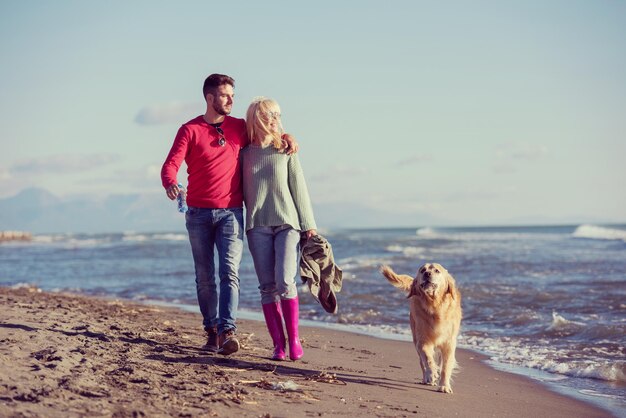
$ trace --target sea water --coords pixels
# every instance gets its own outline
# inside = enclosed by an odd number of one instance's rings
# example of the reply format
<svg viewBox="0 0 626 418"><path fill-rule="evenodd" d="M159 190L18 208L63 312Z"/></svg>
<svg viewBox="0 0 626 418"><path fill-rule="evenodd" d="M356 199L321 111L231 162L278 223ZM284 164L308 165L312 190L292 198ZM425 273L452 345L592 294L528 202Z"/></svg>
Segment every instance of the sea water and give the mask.
<svg viewBox="0 0 626 418"><path fill-rule="evenodd" d="M421 263L440 262L454 276L463 296L464 316L459 340L460 346L486 353L494 367L524 374L548 384L555 390L579 397L609 409L618 416L626 415L626 225L579 225L568 226L387 229L322 231L332 245L337 264L343 269L343 289L338 295L338 315L327 314L302 285L299 289L301 301L301 315L305 322L389 338L409 340L408 305L404 294L391 286L379 273L381 264L389 264L396 272L414 275ZM197 311L193 265L186 231L165 233L69 234L35 235L31 242L5 242L0 245L0 286L34 285L49 291L67 291L156 303L173 304ZM241 315L261 319L258 285L250 255L246 248L240 269L241 289Z"/></svg>

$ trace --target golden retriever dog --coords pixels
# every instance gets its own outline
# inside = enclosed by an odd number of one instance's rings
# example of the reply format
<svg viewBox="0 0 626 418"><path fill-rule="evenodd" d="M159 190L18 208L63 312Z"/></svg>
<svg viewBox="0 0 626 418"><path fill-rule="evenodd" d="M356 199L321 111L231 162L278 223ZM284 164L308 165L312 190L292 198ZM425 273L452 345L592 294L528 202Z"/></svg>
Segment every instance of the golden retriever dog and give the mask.
<svg viewBox="0 0 626 418"><path fill-rule="evenodd" d="M450 382L452 373L456 366L455 350L462 317L461 302L461 295L456 286L454 279L442 265L434 263L426 263L420 267L415 278L409 276L396 274L389 266L381 266L381 272L392 285L408 293L410 309L410 322L414 344L418 353L423 376L423 384L435 386L439 385L438 391L446 393L453 393Z"/></svg>

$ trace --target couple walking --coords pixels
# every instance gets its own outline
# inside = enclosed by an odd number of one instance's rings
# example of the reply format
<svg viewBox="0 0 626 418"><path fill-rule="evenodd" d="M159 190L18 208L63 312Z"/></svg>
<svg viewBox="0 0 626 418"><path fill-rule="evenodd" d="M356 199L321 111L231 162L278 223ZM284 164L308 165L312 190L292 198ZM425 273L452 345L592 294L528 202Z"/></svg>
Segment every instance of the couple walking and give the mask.
<svg viewBox="0 0 626 418"><path fill-rule="evenodd" d="M246 207L245 229L259 284L262 307L267 327L274 345L273 360L286 359L285 328L289 345L289 356L293 361L302 358L303 351L298 334L299 308L296 279L298 273L299 241L316 235L316 226L304 176L296 152L298 147L292 136L284 134L281 122L280 108L276 102L267 98L256 98L249 106L245 120L231 117L235 82L230 76L212 73L204 82L203 93L206 103L206 112L181 126L162 168L161 177L168 197L173 200L179 193L177 174L182 162L186 161L188 177L186 222L195 268L197 297L207 337L204 349L228 355L238 351L239 343L236 337L236 315L239 298L239 267L243 250L243 202ZM215 274L214 249L217 249L219 285L218 293Z"/></svg>

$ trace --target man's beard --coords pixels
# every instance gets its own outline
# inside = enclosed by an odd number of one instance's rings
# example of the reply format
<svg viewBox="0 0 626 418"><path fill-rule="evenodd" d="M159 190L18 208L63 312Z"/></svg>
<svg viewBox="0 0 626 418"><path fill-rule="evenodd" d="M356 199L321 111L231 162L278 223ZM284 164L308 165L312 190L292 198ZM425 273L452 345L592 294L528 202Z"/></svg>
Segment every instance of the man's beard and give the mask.
<svg viewBox="0 0 626 418"><path fill-rule="evenodd" d="M216 113L220 114L225 116L230 114L230 110L226 110L226 108L215 103L213 103L213 107Z"/></svg>

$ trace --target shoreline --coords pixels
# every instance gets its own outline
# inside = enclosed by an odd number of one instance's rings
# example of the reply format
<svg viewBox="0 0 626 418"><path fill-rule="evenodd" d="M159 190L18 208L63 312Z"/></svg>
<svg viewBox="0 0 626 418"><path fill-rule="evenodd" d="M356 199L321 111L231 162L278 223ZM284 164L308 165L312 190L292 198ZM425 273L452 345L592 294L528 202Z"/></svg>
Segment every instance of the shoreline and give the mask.
<svg viewBox="0 0 626 418"><path fill-rule="evenodd" d="M517 417L528 416L609 417L612 413L591 403L551 391L547 383L496 369L485 363L486 356L467 349L456 350L461 367L453 381L454 395L439 394L434 388L416 383L420 375L417 356L411 342L381 338L323 327L300 326L306 356L300 361L275 362L270 360L270 341L264 323L249 318L237 321L242 349L228 358L196 349L204 343L199 314L175 308L71 294L42 292L32 288L15 289L0 287L0 300L3 306L0 323L0 410L16 416L78 416L82 414L101 416L131 416L138 411L148 416L354 416L480 416L491 415Z"/></svg>
<svg viewBox="0 0 626 418"><path fill-rule="evenodd" d="M508 363L503 363L492 359L493 354L482 351L478 348L463 344L457 344L457 350L463 350L475 355L482 356L484 364L494 370L521 376L547 388L551 391L595 406L617 416L621 410L620 405L616 405L613 395L606 395L602 393L577 388L563 383L563 382L577 379L569 376L555 374L539 369L526 367ZM325 329L365 336L378 339L412 343L412 339L408 322L405 334L396 332L384 331L374 326L337 323L304 319L300 319L300 326ZM198 310L196 305L160 301L156 300L146 299L139 302L151 305L168 307L194 313ZM248 309L239 309L238 314L240 319L263 322L263 313Z"/></svg>

